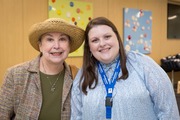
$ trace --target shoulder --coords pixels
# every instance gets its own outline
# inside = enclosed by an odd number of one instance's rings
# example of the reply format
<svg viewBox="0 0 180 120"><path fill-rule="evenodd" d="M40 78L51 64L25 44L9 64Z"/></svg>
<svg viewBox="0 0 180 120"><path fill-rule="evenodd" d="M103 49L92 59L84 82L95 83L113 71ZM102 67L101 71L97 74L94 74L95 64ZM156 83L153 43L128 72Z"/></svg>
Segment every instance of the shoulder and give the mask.
<svg viewBox="0 0 180 120"><path fill-rule="evenodd" d="M26 80L27 82L27 79L30 73L29 70L28 71L31 62L30 61L26 61L28 62L21 63L13 66L7 69L7 70L4 76L3 84L10 85L10 84L12 85L19 84L21 81L21 85L25 83Z"/></svg>
<svg viewBox="0 0 180 120"><path fill-rule="evenodd" d="M40 57L39 56L31 60L20 63L13 66L7 69L7 72L26 72L24 71L38 72L39 68L39 61Z"/></svg>
<svg viewBox="0 0 180 120"><path fill-rule="evenodd" d="M163 72L162 69L153 59L146 55L141 53L130 51L132 52L128 52L127 55L127 62L128 70L134 70L143 78L145 74L148 74L156 72L156 73Z"/></svg>
<svg viewBox="0 0 180 120"><path fill-rule="evenodd" d="M28 67L30 63L30 61L26 61L28 62L22 62L24 63L17 64L8 68L7 71L8 72L17 72L20 71L18 72L23 71L27 71Z"/></svg>
<svg viewBox="0 0 180 120"><path fill-rule="evenodd" d="M71 72L77 73L79 69L77 66L73 65L69 65Z"/></svg>
<svg viewBox="0 0 180 120"><path fill-rule="evenodd" d="M65 73L69 76L71 76L72 80L74 79L79 69L77 66L68 64L68 63L65 62L63 63L65 68Z"/></svg>
<svg viewBox="0 0 180 120"><path fill-rule="evenodd" d="M72 76L73 80L74 79L79 69L80 68L78 68L74 65L69 65Z"/></svg>
<svg viewBox="0 0 180 120"><path fill-rule="evenodd" d="M133 51L129 51L128 53L127 51L127 56L128 60L137 61L151 60L153 59L151 58L147 55L137 52Z"/></svg>
<svg viewBox="0 0 180 120"><path fill-rule="evenodd" d="M129 51L131 52L127 52L127 61L131 63L132 65L132 63L135 64L148 66L153 65L157 65L157 64L152 58L147 55L137 52L133 51Z"/></svg>

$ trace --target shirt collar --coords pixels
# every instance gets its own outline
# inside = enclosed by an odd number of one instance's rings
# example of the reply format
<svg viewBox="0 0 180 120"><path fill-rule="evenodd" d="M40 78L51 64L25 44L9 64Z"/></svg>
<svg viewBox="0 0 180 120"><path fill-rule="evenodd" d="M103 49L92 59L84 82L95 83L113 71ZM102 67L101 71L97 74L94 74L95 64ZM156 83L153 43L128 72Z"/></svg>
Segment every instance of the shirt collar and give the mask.
<svg viewBox="0 0 180 120"><path fill-rule="evenodd" d="M107 68L111 67L112 65L116 65L117 61L118 61L119 55L113 60L113 61L107 64L100 62L100 63L104 69Z"/></svg>

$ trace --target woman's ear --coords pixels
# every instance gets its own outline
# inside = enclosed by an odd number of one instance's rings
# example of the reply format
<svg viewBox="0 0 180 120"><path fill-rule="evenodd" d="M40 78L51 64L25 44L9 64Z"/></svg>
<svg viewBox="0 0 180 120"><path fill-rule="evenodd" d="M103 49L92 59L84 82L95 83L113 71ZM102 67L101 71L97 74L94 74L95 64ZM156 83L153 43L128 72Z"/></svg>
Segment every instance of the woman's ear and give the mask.
<svg viewBox="0 0 180 120"><path fill-rule="evenodd" d="M41 48L42 44L41 41L38 41L38 44L40 52L42 52Z"/></svg>

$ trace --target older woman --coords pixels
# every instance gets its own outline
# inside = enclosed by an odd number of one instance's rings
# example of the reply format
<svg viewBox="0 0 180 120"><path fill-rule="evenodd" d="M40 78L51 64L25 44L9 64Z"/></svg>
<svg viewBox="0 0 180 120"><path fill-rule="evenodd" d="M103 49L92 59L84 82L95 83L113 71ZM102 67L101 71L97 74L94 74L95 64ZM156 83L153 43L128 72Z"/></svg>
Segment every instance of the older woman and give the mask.
<svg viewBox="0 0 180 120"><path fill-rule="evenodd" d="M32 26L30 32L29 36L29 40L33 48L40 51L40 55L36 58L30 61L12 67L8 70L4 80L4 82L0 91L0 120L8 120L12 119L19 120L54 120L70 120L70 92L73 79L72 74L78 70L75 66L70 66L65 63L65 59L69 56L67 55L80 47L83 42L84 38L84 30L63 20L59 18L51 18L36 24Z"/></svg>

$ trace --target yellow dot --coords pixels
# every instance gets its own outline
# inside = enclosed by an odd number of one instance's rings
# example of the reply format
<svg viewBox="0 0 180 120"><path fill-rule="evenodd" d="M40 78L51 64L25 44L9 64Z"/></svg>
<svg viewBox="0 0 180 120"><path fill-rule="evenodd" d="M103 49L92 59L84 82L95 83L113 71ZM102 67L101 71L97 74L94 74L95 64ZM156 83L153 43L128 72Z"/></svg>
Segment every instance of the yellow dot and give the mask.
<svg viewBox="0 0 180 120"><path fill-rule="evenodd" d="M61 11L59 10L56 11L58 15L61 15Z"/></svg>
<svg viewBox="0 0 180 120"><path fill-rule="evenodd" d="M83 11L81 9L80 13L83 14Z"/></svg>
<svg viewBox="0 0 180 120"><path fill-rule="evenodd" d="M84 22L80 23L83 25L84 25Z"/></svg>

